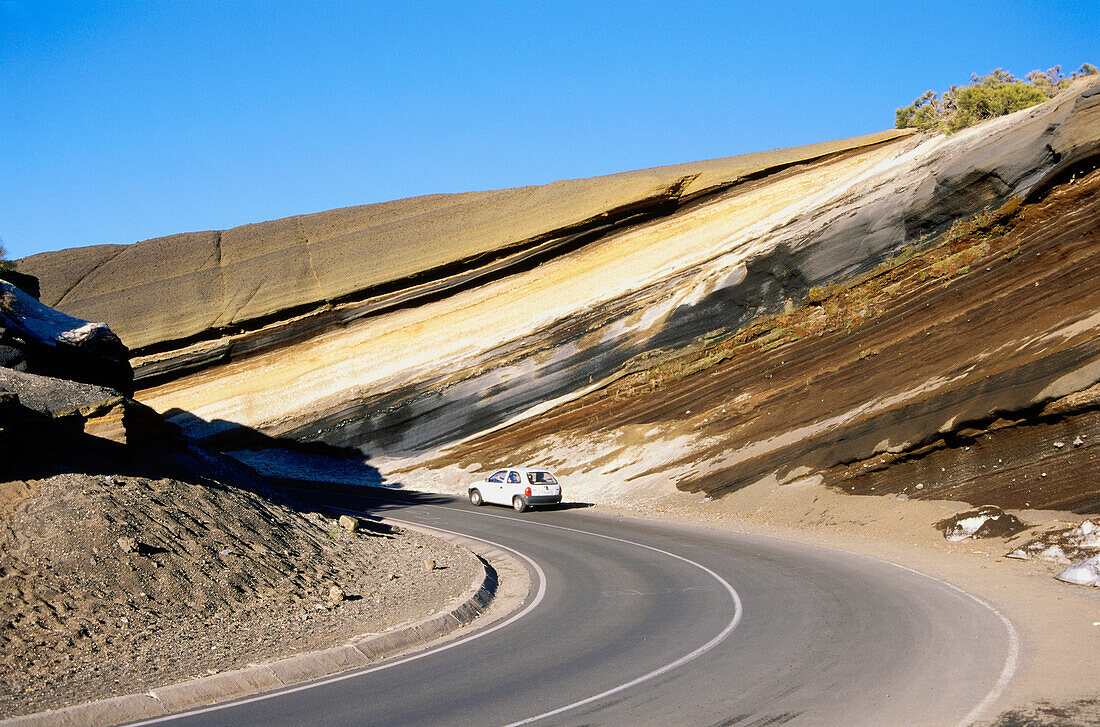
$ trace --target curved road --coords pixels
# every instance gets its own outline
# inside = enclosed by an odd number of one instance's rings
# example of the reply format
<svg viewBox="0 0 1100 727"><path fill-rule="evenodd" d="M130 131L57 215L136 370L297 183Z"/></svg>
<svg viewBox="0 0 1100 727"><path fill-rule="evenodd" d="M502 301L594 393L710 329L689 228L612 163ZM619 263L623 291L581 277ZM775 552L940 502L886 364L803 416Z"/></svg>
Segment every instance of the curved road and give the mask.
<svg viewBox="0 0 1100 727"><path fill-rule="evenodd" d="M414 503L386 502L387 516L485 539L522 555L535 584L521 615L455 643L409 657L392 659L356 673L143 724L202 725L663 725L952 725L968 723L997 696L1015 667L1017 640L1012 626L988 606L948 584L870 558L755 536L587 514L580 510L535 511L519 515L502 508L476 508L453 498L433 497ZM378 512L378 501L346 495L325 495L330 505Z"/></svg>

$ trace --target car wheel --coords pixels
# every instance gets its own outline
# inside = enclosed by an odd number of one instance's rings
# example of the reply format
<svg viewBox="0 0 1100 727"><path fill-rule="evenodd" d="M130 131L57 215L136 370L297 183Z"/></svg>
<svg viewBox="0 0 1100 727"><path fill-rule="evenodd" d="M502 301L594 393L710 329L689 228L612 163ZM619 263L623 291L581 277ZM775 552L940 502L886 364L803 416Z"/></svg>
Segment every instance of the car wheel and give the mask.
<svg viewBox="0 0 1100 727"><path fill-rule="evenodd" d="M483 499L480 491L476 489L469 490L469 498L471 503L475 506L479 506L483 503Z"/></svg>
<svg viewBox="0 0 1100 727"><path fill-rule="evenodd" d="M526 501L520 496L515 496L513 499L513 507L516 512L521 513L527 510L528 508Z"/></svg>

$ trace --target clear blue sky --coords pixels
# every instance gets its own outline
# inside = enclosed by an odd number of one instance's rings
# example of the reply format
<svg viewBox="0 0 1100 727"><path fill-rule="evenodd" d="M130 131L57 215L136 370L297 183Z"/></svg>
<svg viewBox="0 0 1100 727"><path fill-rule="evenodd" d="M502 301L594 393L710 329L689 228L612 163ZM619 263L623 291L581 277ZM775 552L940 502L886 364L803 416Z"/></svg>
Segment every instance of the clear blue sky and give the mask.
<svg viewBox="0 0 1100 727"><path fill-rule="evenodd" d="M895 110L930 88L939 91L1000 66L1018 75L1060 63L1067 75L1085 62L1100 64L1100 2L652 2L335 2L40 2L0 0L0 236L12 259L46 250L102 243L127 243L177 232L223 228L296 214L425 194L520 186L843 138L893 127Z"/></svg>

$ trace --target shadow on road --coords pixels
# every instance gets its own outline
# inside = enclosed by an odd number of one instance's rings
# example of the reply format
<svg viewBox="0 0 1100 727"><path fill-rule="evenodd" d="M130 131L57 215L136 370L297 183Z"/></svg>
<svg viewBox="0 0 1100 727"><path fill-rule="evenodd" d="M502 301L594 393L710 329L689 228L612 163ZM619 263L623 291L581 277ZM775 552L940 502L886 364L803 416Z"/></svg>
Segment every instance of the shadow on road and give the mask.
<svg viewBox="0 0 1100 727"><path fill-rule="evenodd" d="M581 502L563 502L557 504L541 506L539 509L546 511L558 511L589 508L595 506L595 503Z"/></svg>
<svg viewBox="0 0 1100 727"><path fill-rule="evenodd" d="M279 478L270 481L276 488L287 495L289 499L310 509L345 508L380 513L396 509L403 509L411 505L448 505L466 501L455 496L402 489L399 483L386 487L379 487L330 482L326 481Z"/></svg>

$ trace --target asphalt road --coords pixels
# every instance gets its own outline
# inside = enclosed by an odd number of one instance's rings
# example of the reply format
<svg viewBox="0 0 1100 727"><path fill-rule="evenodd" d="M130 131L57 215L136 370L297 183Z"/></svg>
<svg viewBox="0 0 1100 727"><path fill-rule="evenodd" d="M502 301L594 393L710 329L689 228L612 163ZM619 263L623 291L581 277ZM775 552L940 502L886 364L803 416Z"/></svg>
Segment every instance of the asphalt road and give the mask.
<svg viewBox="0 0 1100 727"><path fill-rule="evenodd" d="M520 616L443 648L385 662L357 673L170 719L172 725L592 725L954 725L967 723L1000 692L1015 666L1016 633L993 609L950 585L874 559L762 537L588 514L582 508L522 513L489 506L476 508L463 501L432 497L431 502L386 504L386 516L483 538L522 555L535 583ZM333 505L378 511L377 503L331 494Z"/></svg>

